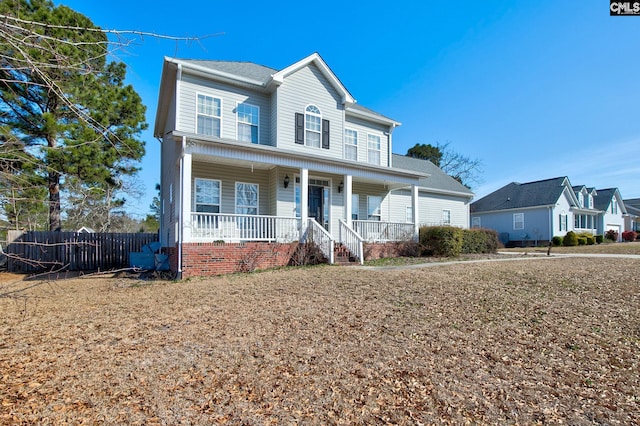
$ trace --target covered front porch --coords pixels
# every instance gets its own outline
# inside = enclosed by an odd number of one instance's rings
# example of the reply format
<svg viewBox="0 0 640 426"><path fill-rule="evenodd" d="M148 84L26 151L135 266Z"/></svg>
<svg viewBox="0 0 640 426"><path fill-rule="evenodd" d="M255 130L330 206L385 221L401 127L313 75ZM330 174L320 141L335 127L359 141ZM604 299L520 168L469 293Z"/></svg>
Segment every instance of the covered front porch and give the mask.
<svg viewBox="0 0 640 426"><path fill-rule="evenodd" d="M176 182L179 219L177 228L179 244L264 242L269 243L314 242L332 264L336 245L346 247L354 259L361 263L364 259L363 244L369 242L381 243L411 240L417 236L418 192L418 180L424 174L338 160L309 159L284 153L272 147L249 146L239 150L236 144L184 142L180 165L180 182ZM391 205L389 191L398 188L411 188L410 195L402 205Z"/></svg>

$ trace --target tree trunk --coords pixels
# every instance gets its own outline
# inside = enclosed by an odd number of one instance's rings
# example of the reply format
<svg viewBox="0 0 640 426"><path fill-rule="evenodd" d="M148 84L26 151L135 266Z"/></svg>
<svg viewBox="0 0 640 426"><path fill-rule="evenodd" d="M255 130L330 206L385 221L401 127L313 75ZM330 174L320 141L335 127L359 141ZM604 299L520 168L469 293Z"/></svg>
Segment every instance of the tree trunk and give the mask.
<svg viewBox="0 0 640 426"><path fill-rule="evenodd" d="M49 230L58 232L61 231L61 216L60 193L60 173L56 171L50 171L48 175L49 193Z"/></svg>

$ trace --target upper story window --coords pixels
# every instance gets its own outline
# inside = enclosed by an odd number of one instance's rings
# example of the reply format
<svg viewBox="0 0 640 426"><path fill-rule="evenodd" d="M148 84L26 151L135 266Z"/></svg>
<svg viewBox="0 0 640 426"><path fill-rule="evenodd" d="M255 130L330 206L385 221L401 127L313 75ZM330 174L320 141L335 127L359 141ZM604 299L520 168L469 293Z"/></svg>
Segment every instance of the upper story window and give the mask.
<svg viewBox="0 0 640 426"><path fill-rule="evenodd" d="M197 94L197 126L196 133L199 134L208 136L221 137L221 107L222 103L221 99L201 94Z"/></svg>
<svg viewBox="0 0 640 426"><path fill-rule="evenodd" d="M236 109L237 121L237 139L244 142L259 143L259 107L257 106L245 103L238 104Z"/></svg>
<svg viewBox="0 0 640 426"><path fill-rule="evenodd" d="M523 230L524 228L524 213L514 213L513 216L513 229L516 230Z"/></svg>
<svg viewBox="0 0 640 426"><path fill-rule="evenodd" d="M320 110L314 105L309 105L305 111L305 145L320 148L321 140L322 122L322 118Z"/></svg>
<svg viewBox="0 0 640 426"><path fill-rule="evenodd" d="M372 164L380 165L380 160L381 140L380 136L376 135L368 134L367 137L368 159L368 162Z"/></svg>
<svg viewBox="0 0 640 426"><path fill-rule="evenodd" d="M613 214L617 214L618 212L618 206L616 198L612 198L611 205L611 213Z"/></svg>
<svg viewBox="0 0 640 426"><path fill-rule="evenodd" d="M578 197L579 207L585 207L584 204L584 198L582 192L578 193Z"/></svg>
<svg viewBox="0 0 640 426"><path fill-rule="evenodd" d="M588 208L593 208L593 196L590 194L586 196L585 203L585 207Z"/></svg>
<svg viewBox="0 0 640 426"><path fill-rule="evenodd" d="M344 158L348 160L352 160L357 161L358 154L357 139L358 134L356 130L349 129L345 129L344 138Z"/></svg>
<svg viewBox="0 0 640 426"><path fill-rule="evenodd" d="M295 113L295 143L297 144L326 149L330 149L330 124L329 120L323 119L320 109L314 105L308 105L305 110L305 114L299 113Z"/></svg>
<svg viewBox="0 0 640 426"><path fill-rule="evenodd" d="M220 190L221 184L219 180L204 179L196 178L194 182L195 186L195 212L214 213L220 213Z"/></svg>

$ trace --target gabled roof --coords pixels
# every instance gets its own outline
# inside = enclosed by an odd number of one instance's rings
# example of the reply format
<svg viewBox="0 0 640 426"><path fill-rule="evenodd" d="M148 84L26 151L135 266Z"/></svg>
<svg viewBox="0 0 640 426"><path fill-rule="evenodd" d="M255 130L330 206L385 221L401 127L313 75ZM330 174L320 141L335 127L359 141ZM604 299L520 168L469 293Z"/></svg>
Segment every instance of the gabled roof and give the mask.
<svg viewBox="0 0 640 426"><path fill-rule="evenodd" d="M393 127L400 126L399 122L362 106L356 105L356 101L318 53L314 53L283 69L279 70L250 62L186 59L165 57L160 86L154 136L159 137L164 129L162 125L167 113L168 103L167 99L171 97L175 86L175 81L178 77L179 69L187 70L202 76L263 91L272 91L284 82L284 78L307 66L314 64L339 94L347 112L356 116L382 123Z"/></svg>
<svg viewBox="0 0 640 426"><path fill-rule="evenodd" d="M470 209L472 213L477 213L509 209L539 207L554 205L557 203L564 191L572 188L567 177L557 177L555 178L526 183L519 183L513 182L472 203Z"/></svg>
<svg viewBox="0 0 640 426"><path fill-rule="evenodd" d="M594 197L594 204L596 209L603 211L607 210L613 198L616 197L618 201L620 210L624 214L626 214L626 210L625 205L618 188L610 188L606 189L601 189L597 190L597 196Z"/></svg>
<svg viewBox="0 0 640 426"><path fill-rule="evenodd" d="M470 198L474 195L471 190L450 176L445 173L438 167L430 161L421 159L414 158L398 154L392 154L392 167L402 169L416 171L427 173L431 176L420 179L420 187L429 190L442 193L451 193L465 196Z"/></svg>
<svg viewBox="0 0 640 426"><path fill-rule="evenodd" d="M626 209L629 214L636 216L640 216L640 198L637 198L633 199L629 199L623 200Z"/></svg>

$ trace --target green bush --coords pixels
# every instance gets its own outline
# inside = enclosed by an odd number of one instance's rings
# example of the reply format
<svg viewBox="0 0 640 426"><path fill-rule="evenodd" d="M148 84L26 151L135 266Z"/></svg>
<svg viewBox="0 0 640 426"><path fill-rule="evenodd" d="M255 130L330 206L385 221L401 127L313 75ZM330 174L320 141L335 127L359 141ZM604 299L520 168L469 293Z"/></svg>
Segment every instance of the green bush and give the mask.
<svg viewBox="0 0 640 426"><path fill-rule="evenodd" d="M563 245L566 246L577 246L578 244L578 238L574 231L570 231L564 236L563 241Z"/></svg>
<svg viewBox="0 0 640 426"><path fill-rule="evenodd" d="M579 236L578 238L577 236L578 245L582 246L587 244L587 238L583 236Z"/></svg>
<svg viewBox="0 0 640 426"><path fill-rule="evenodd" d="M425 250L425 254L430 255L448 257L457 257L462 253L463 241L463 230L459 228L448 226L422 226L419 231L419 241L421 245Z"/></svg>
<svg viewBox="0 0 640 426"><path fill-rule="evenodd" d="M597 244L601 244L602 243L604 239L603 235L599 234L597 235L595 235L595 240Z"/></svg>
<svg viewBox="0 0 640 426"><path fill-rule="evenodd" d="M562 246L563 244L563 237L561 236L555 236L552 238L552 242L553 246Z"/></svg>
<svg viewBox="0 0 640 426"><path fill-rule="evenodd" d="M463 238L462 253L468 254L469 253L495 253L499 246L499 241L497 232L495 230L475 228L476 229L463 229Z"/></svg>
<svg viewBox="0 0 640 426"><path fill-rule="evenodd" d="M595 237L592 235L590 235L585 237L586 239L586 244L589 245L594 245L595 243Z"/></svg>

